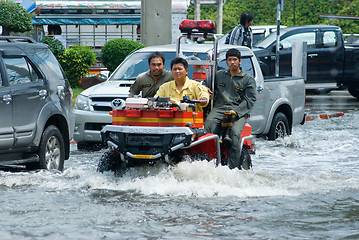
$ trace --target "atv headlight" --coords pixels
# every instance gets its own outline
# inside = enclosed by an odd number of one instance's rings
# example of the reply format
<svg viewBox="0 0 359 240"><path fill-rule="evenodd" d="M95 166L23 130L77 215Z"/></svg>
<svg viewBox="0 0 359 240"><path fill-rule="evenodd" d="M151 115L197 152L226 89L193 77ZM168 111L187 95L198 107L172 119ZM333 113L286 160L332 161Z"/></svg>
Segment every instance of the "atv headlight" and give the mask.
<svg viewBox="0 0 359 240"><path fill-rule="evenodd" d="M176 135L173 136L173 137L171 146L175 146L182 143L186 146L190 145L192 141L192 135L180 134Z"/></svg>
<svg viewBox="0 0 359 240"><path fill-rule="evenodd" d="M114 132L109 132L109 135L108 135L110 139L114 141L116 143L118 143L120 139L118 134Z"/></svg>
<svg viewBox="0 0 359 240"><path fill-rule="evenodd" d="M179 135L175 135L172 140L172 144L173 146L177 145L181 143L186 139L186 135L185 134L181 134Z"/></svg>
<svg viewBox="0 0 359 240"><path fill-rule="evenodd" d="M86 111L90 111L89 98L86 96L80 94L76 99L76 101L74 107L76 109Z"/></svg>

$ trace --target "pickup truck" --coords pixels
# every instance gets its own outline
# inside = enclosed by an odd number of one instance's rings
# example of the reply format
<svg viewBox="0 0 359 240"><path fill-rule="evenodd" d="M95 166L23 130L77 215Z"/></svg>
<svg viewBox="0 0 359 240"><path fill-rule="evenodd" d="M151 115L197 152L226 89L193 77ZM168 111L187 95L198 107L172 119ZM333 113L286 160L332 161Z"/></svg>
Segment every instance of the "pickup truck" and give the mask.
<svg viewBox="0 0 359 240"><path fill-rule="evenodd" d="M111 103L115 98L117 102L122 101L124 107L124 100L128 97L130 87L139 74L148 70L148 58L151 53L155 51L162 52L166 57L165 69L170 69L170 62L176 55L176 45L172 45L154 46L141 49L128 56L111 75L108 80L85 90L77 97L73 111L75 116L75 131L73 136L79 150L83 150L92 149L95 144L101 143L100 131L106 125L112 123L112 118L108 112L112 110ZM241 51L242 57L241 67L247 72L254 76L257 86L257 100L251 112L249 122L252 127L254 135L265 136L270 140L286 135L291 134L293 126L304 122L305 88L304 79L292 77L268 78L264 79L258 61L250 48L239 46L234 46ZM210 58L213 53L213 46L209 44L186 44L181 48L183 57L190 58L199 58L203 60ZM189 78L204 81L203 77L209 79L208 74L212 74L204 68L200 69L201 73L196 72L195 66L189 66ZM228 49L234 47L231 45L219 45L218 69L227 68L225 58L225 54ZM196 79L198 75L201 79Z"/></svg>
<svg viewBox="0 0 359 240"><path fill-rule="evenodd" d="M280 60L279 72L281 76L291 76L292 43L296 41L300 41L307 42L307 68L306 89L318 90L328 92L334 89L347 87L349 92L355 97L359 99L359 46L351 45L345 45L342 31L340 27L328 25L308 25L304 26L292 27L285 28L280 30L280 35L279 52ZM274 32L266 38L254 45L253 51L258 59L264 75L269 76L275 76L276 44L276 33Z"/></svg>

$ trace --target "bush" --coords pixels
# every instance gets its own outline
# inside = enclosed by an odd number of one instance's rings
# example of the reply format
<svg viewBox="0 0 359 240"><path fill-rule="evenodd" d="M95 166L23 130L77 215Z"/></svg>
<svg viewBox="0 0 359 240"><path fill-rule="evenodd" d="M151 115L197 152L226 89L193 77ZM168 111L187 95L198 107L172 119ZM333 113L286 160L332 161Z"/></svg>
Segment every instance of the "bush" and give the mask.
<svg viewBox="0 0 359 240"><path fill-rule="evenodd" d="M28 31L32 29L32 20L30 15L23 7L16 3L12 1L0 1L0 24L3 28L3 35L9 35L10 31L17 32L24 32Z"/></svg>
<svg viewBox="0 0 359 240"><path fill-rule="evenodd" d="M61 65L64 70L66 75L69 80L71 87L75 88L79 86L80 80L83 76L87 75L91 66L96 62L96 55L91 48L83 46L74 46L65 50L64 54L59 56L58 59Z"/></svg>
<svg viewBox="0 0 359 240"><path fill-rule="evenodd" d="M65 48L60 40L54 38L49 36L45 36L42 41L43 43L48 45L53 54L54 54L56 58L59 58L59 56L64 54L65 52Z"/></svg>
<svg viewBox="0 0 359 240"><path fill-rule="evenodd" d="M126 57L127 56L134 51L144 47L145 46L135 41L124 39L115 39L108 41L102 48L101 52L101 56L102 62L107 69L111 72L113 72L117 67Z"/></svg>

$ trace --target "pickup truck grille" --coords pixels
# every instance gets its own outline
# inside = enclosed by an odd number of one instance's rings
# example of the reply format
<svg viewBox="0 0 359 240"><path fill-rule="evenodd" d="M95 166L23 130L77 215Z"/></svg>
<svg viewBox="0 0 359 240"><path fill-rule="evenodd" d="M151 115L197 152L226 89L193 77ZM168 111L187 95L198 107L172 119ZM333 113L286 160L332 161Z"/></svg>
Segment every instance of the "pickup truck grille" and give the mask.
<svg viewBox="0 0 359 240"><path fill-rule="evenodd" d="M112 110L111 103L113 99L120 98L124 100L127 98L119 97L92 97L91 100L91 106L92 106L94 111L107 112L113 111Z"/></svg>

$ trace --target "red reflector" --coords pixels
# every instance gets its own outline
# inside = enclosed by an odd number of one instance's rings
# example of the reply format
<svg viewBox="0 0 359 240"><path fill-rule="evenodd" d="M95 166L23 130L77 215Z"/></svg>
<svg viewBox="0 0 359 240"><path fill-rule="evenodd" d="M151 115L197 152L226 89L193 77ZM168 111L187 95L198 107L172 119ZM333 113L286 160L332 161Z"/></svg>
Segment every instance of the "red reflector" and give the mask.
<svg viewBox="0 0 359 240"><path fill-rule="evenodd" d="M161 110L159 111L158 112L158 117L161 118L173 118L173 111L171 110Z"/></svg>
<svg viewBox="0 0 359 240"><path fill-rule="evenodd" d="M128 110L124 110L124 116L127 117L141 117L141 110L136 110L130 109Z"/></svg>

